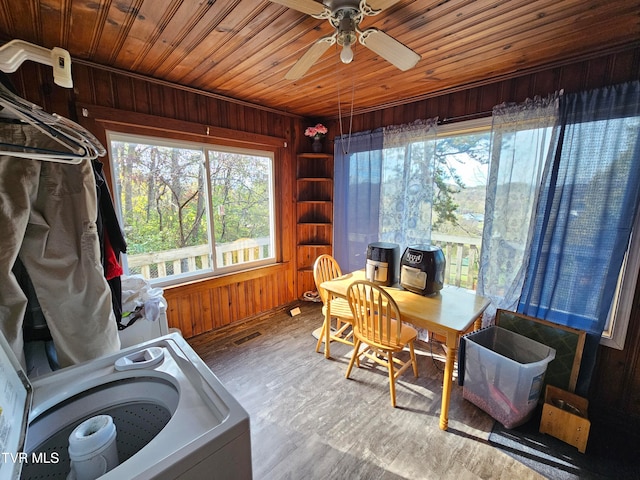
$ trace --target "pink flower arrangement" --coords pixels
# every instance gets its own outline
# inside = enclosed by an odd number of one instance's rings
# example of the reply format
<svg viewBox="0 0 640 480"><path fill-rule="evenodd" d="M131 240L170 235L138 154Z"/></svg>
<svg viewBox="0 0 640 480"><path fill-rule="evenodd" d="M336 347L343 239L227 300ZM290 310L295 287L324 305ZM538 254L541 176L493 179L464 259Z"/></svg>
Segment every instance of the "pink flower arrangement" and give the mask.
<svg viewBox="0 0 640 480"><path fill-rule="evenodd" d="M310 137L319 138L327 134L328 130L325 126L319 123L314 127L307 127L304 133L304 135Z"/></svg>

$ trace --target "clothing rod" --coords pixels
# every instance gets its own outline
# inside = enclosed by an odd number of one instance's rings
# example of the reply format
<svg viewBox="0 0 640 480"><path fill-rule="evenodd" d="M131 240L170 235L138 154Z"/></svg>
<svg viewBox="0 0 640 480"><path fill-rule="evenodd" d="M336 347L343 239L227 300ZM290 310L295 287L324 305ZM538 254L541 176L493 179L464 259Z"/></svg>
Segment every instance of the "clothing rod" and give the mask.
<svg viewBox="0 0 640 480"><path fill-rule="evenodd" d="M29 60L39 63L51 66L53 69L54 82L58 85L65 88L73 88L73 83L71 73L71 61L69 51L56 47L50 50L43 47L20 40L13 40L0 47L0 70L6 73L11 73L16 71L24 61Z"/></svg>

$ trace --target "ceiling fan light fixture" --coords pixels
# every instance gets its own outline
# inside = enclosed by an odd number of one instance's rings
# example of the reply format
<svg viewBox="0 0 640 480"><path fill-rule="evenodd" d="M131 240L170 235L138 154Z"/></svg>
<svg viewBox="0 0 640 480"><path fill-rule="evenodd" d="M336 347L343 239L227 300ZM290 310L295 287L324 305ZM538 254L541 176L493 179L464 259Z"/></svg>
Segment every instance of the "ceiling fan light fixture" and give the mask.
<svg viewBox="0 0 640 480"><path fill-rule="evenodd" d="M339 20L336 40L338 44L343 47L340 56L342 63L349 64L353 59L354 55L351 47L357 41L357 37L356 33L357 29L357 24L353 14L358 12L352 12L348 9L346 9L340 13L341 18Z"/></svg>
<svg viewBox="0 0 640 480"><path fill-rule="evenodd" d="M315 0L270 0L274 2L310 15L316 18L326 18L335 30L333 34L319 39L306 52L290 69L285 75L286 80L296 80L302 77L330 46L336 43L341 46L340 60L345 64L351 63L354 58L353 45L358 42L403 71L413 68L421 58L418 54L394 38L375 28L370 28L364 31L360 30L359 26L364 16L373 16L396 4L400 0L322 0L322 4Z"/></svg>
<svg viewBox="0 0 640 480"><path fill-rule="evenodd" d="M350 45L344 45L340 55L340 58L343 64L350 64L354 57L354 54L352 49Z"/></svg>

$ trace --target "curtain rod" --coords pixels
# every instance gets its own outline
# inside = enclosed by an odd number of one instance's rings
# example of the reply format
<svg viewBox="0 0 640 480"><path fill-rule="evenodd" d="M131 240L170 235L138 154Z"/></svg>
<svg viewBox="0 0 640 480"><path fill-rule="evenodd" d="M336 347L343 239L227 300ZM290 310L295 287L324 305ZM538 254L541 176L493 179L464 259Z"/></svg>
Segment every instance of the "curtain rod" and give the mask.
<svg viewBox="0 0 640 480"><path fill-rule="evenodd" d="M486 111L469 114L452 117L448 117L438 121L438 124L442 124L449 123L461 120L464 120L485 117L492 115L492 110L489 111Z"/></svg>

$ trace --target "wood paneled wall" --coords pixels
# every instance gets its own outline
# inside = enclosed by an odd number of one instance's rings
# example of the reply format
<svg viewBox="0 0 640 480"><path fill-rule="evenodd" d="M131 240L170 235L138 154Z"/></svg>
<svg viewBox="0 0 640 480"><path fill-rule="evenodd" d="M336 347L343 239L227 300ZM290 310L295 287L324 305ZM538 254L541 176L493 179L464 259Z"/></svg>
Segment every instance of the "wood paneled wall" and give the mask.
<svg viewBox="0 0 640 480"><path fill-rule="evenodd" d="M292 302L294 298L294 281L295 277L290 268L291 262L232 275L228 275L190 284L166 289L165 294L168 304L168 319L179 319L179 323L170 322L180 329L186 338L222 327L232 323L262 316Z"/></svg>
<svg viewBox="0 0 640 480"><path fill-rule="evenodd" d="M265 145L275 153L275 187L277 202L276 220L278 251L276 265L165 288L164 295L167 300L169 325L180 329L186 338L233 323L265 315L296 300L295 207L295 155L301 147L297 142L307 140L300 132L305 123L301 118L267 109L255 108L243 102L227 101L219 97L117 72L80 64L73 64L74 89L68 90L53 85L50 68L26 62L22 68L9 77L21 95L49 111L71 118L86 127L106 145L105 127L130 133L142 133L150 126L155 136L176 136L176 131L184 131L180 138L206 142L214 136L237 145ZM102 157L107 177L111 181L108 157ZM139 131L133 126L137 123L144 127Z"/></svg>
<svg viewBox="0 0 640 480"><path fill-rule="evenodd" d="M493 106L506 102L520 102L537 95L544 96L555 91L576 92L640 79L640 49L636 48L605 56L536 72L523 76L486 84L463 90L454 91L417 102L377 111L353 115L353 132L372 130L383 126L405 124L416 120L437 117L447 123L490 115ZM591 403L590 414L616 421L623 420L626 427L633 425L640 429L640 284L639 280L624 350L617 350L603 346L599 347L597 367L591 385L590 399ZM327 121L330 131L340 133L339 121L335 120ZM348 129L349 118L343 118L343 128ZM348 111L343 105L343 112Z"/></svg>
<svg viewBox="0 0 640 480"><path fill-rule="evenodd" d="M308 139L301 134L303 129L319 120L328 125L331 136L340 132L338 119L320 119L306 120L265 109L257 109L239 102L230 102L195 92L83 65L73 65L75 87L72 93L53 85L51 73L28 62L11 78L21 94L51 112L56 112L74 119L79 104L94 105L143 114L233 130L240 139L247 133L286 139L288 145L282 148L280 158L281 179L278 194L281 201L279 213L280 263L274 266L169 288L165 292L169 305L169 320L171 325L180 328L187 337L263 314L295 300L295 154L308 150ZM522 76L472 85L415 102L375 111L360 112L353 116L353 132L406 123L419 119L438 117L446 123L489 115L493 106L505 102L520 102L529 97L548 94L562 89L571 92L640 79L640 47L589 60L528 73ZM601 347L596 376L592 384L592 404L600 409L640 419L640 282L625 346L622 351ZM332 154L333 142L326 141L325 149ZM98 129L93 132L101 138L105 134ZM349 119L344 117L343 124L348 130Z"/></svg>
<svg viewBox="0 0 640 480"><path fill-rule="evenodd" d="M502 80L470 85L466 88L444 92L416 102L392 107L381 110L355 113L352 120L352 132L372 130L385 126L410 123L418 119L427 119L437 117L441 122L448 123L489 116L493 107L504 102L521 102L536 95L545 96L556 91L563 90L567 93L581 91L603 86L616 84L640 78L640 47L589 60L542 70L522 76L513 76ZM350 110L344 95L342 106L342 132L348 133L351 121L347 116ZM332 138L341 134L339 119L326 119ZM332 145L326 147L332 149Z"/></svg>

